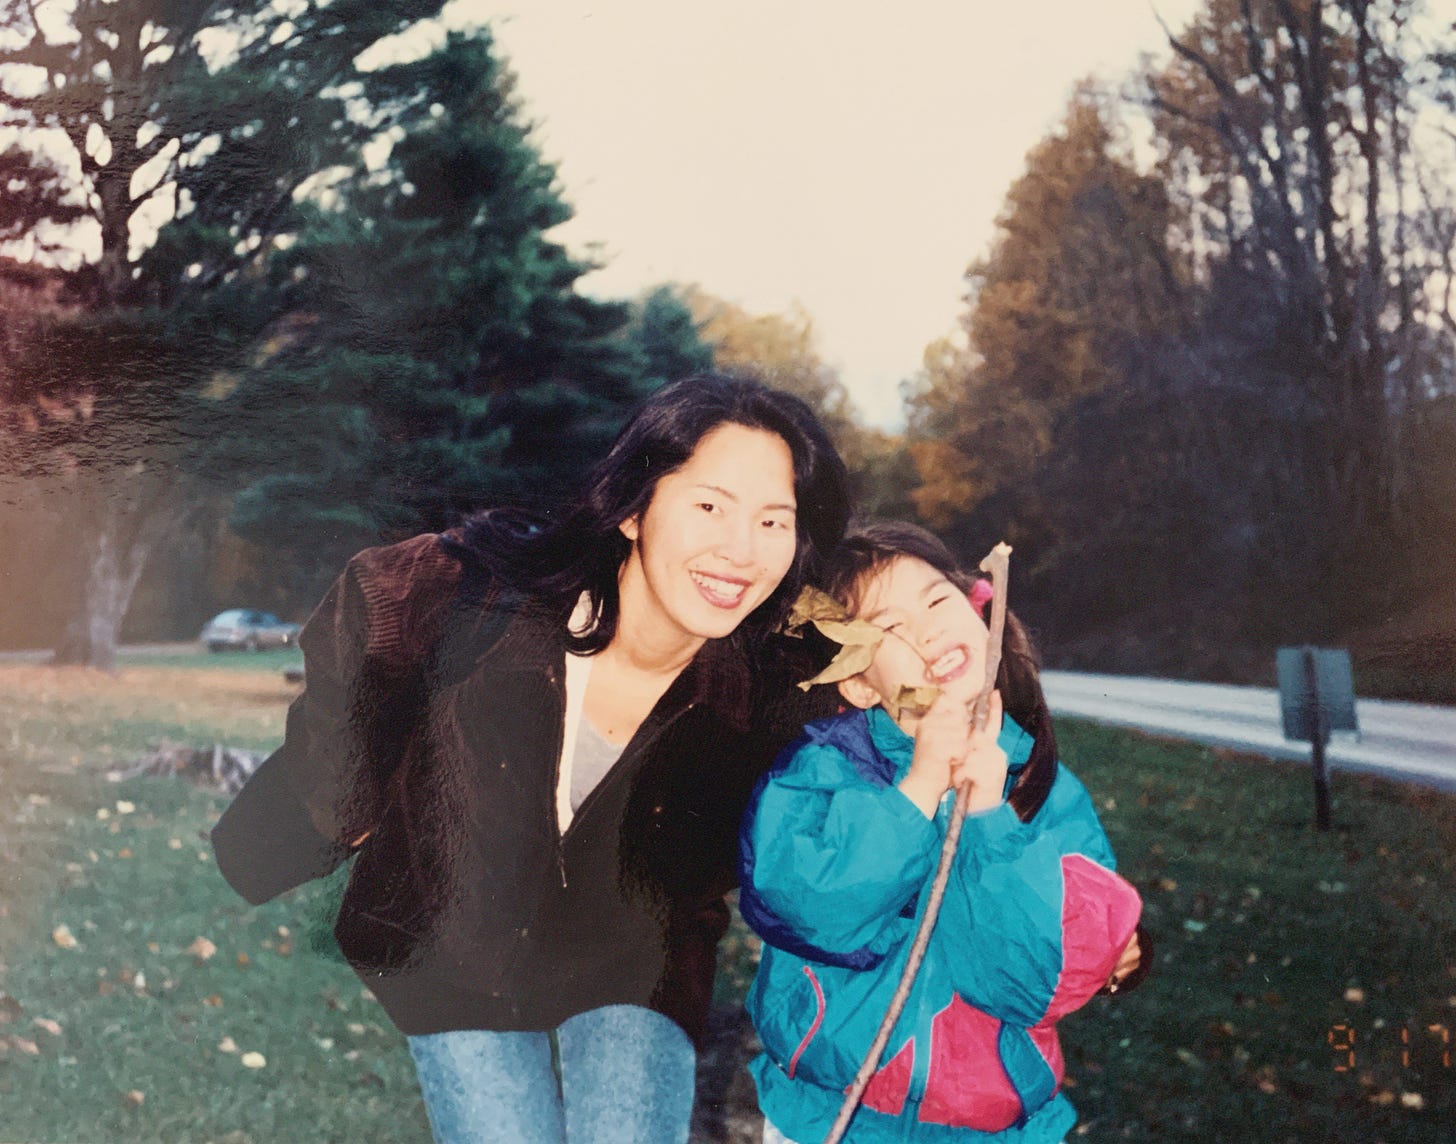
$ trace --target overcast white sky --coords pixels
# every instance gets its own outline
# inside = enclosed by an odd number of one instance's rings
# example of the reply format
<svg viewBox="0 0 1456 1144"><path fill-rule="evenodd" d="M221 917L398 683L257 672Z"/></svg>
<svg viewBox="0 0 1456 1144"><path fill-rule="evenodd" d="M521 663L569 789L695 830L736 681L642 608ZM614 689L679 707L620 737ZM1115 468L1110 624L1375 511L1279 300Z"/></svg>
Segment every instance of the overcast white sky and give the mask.
<svg viewBox="0 0 1456 1144"><path fill-rule="evenodd" d="M665 281L690 282L759 313L782 311L797 299L813 318L821 354L839 369L862 413L873 423L892 426L901 418L897 384L918 369L925 345L952 330L962 308L962 273L989 242L995 216L1029 149L1060 120L1073 84L1089 72L1120 79L1143 52L1163 44L1155 10L1177 31L1196 8L1196 0L899 0L895 4L845 0L453 0L451 22L488 19L514 71L545 157L555 162L577 217L557 233L576 250L595 242L608 266L583 282L592 291L619 297Z"/></svg>

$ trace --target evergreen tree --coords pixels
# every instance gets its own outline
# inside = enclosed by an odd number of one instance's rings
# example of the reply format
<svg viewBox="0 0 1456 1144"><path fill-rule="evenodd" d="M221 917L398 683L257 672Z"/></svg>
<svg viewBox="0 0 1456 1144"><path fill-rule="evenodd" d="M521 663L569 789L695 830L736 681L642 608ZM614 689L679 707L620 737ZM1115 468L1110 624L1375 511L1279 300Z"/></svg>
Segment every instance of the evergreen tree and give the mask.
<svg viewBox="0 0 1456 1144"><path fill-rule="evenodd" d="M315 206L290 252L289 323L278 330L272 353L250 370L226 404L241 421L267 426L281 406L297 413L268 457L253 458L257 479L238 497L233 524L246 537L282 546L327 567L352 548L391 535L446 526L466 511L489 503L552 501L602 452L633 404L680 366L699 366L706 358L694 342L685 359L669 353L670 300L649 297L635 325L630 304L593 300L575 288L591 265L571 255L547 233L570 216L551 167L541 159L511 95L510 80L484 30L452 36L424 58L382 66L361 76L358 99L390 153L373 171L357 168Z"/></svg>
<svg viewBox="0 0 1456 1144"><path fill-rule="evenodd" d="M28 340L6 382L12 407L77 409L72 419L11 420L0 453L11 467L48 482L51 500L61 504L76 554L75 613L59 651L62 658L110 666L122 618L146 560L201 500L193 479L227 479L212 466L213 448L230 423L217 419L217 399L251 358L253 339L279 313L281 279L273 260L297 229L306 183L339 164L370 135L349 95L361 51L439 11L441 0L334 0L330 3L198 0L76 0L65 27L41 21L48 9L20 0L0 2L0 76L6 125L21 129L21 144L3 158L12 194L0 231L33 258L90 242L91 258L69 271L66 296L80 308Z"/></svg>

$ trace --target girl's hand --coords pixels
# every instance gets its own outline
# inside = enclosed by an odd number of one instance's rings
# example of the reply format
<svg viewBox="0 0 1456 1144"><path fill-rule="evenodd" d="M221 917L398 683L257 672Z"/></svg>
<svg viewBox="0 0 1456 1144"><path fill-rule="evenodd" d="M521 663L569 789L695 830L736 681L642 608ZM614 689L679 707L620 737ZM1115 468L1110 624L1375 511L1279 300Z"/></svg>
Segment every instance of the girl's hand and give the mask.
<svg viewBox="0 0 1456 1144"><path fill-rule="evenodd" d="M951 785L952 769L966 758L970 749L971 731L970 711L963 699L941 693L919 719L915 733L915 747L910 768L898 787L929 818L934 817L941 798Z"/></svg>
<svg viewBox="0 0 1456 1144"><path fill-rule="evenodd" d="M997 743L1003 720L1003 706L999 691L993 691L990 696L988 716L983 727L971 731L965 753L952 767L951 780L957 788L968 784L970 788L967 810L973 812L994 808L1004 801L1003 795L1008 767L1007 756Z"/></svg>
<svg viewBox="0 0 1456 1144"><path fill-rule="evenodd" d="M1109 993L1115 993L1124 981L1138 969L1141 961L1141 951L1138 933L1135 932L1119 959L1104 988Z"/></svg>

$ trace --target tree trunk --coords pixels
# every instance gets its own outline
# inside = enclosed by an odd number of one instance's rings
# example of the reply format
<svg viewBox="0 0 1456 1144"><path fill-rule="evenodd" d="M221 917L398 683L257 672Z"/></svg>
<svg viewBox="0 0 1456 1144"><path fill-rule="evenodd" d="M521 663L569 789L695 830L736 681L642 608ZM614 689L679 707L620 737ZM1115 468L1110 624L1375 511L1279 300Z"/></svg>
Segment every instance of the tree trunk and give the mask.
<svg viewBox="0 0 1456 1144"><path fill-rule="evenodd" d="M182 515L169 500L123 505L107 504L103 497L100 517L91 528L81 530L83 558L80 600L53 653L53 663L82 665L113 672L121 627L147 561L161 538L177 527ZM143 491L140 501L148 499Z"/></svg>

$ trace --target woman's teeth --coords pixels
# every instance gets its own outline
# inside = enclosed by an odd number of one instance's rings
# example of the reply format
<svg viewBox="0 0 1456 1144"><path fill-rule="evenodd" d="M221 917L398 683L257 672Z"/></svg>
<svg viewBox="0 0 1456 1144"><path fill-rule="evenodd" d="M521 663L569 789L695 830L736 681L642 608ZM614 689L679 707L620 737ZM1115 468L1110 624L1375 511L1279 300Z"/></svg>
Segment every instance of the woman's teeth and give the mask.
<svg viewBox="0 0 1456 1144"><path fill-rule="evenodd" d="M710 603L717 607L726 608L736 607L742 600L748 585L740 581L728 580L699 573L689 573L702 596Z"/></svg>

